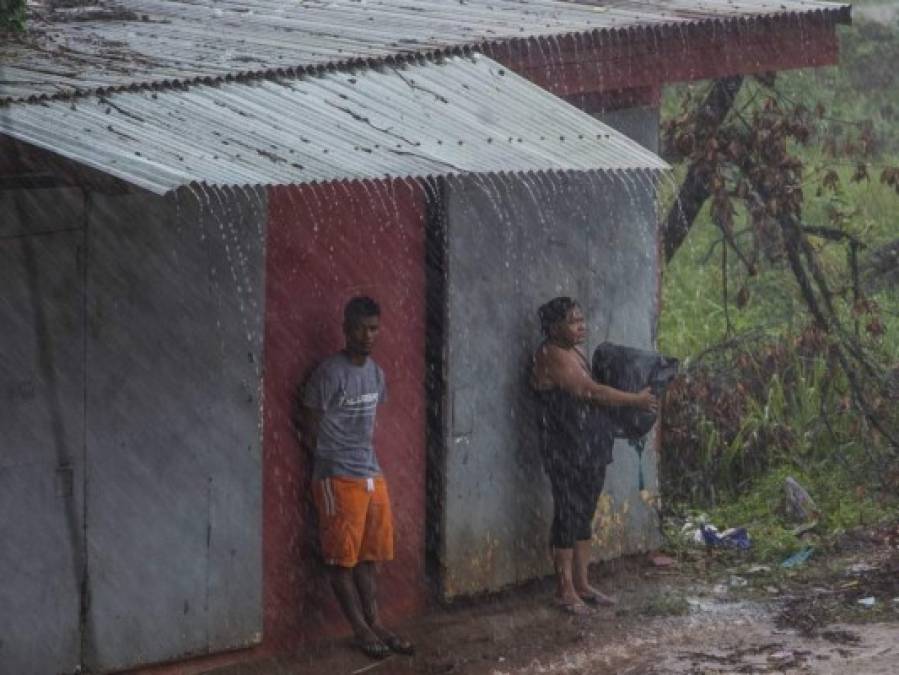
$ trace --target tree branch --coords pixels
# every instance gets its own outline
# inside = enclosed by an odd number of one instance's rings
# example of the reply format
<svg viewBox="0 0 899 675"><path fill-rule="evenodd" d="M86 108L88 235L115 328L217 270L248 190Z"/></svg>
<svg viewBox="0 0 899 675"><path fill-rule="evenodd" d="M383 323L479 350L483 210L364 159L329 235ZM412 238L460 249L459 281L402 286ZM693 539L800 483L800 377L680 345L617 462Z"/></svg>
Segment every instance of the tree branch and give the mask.
<svg viewBox="0 0 899 675"><path fill-rule="evenodd" d="M689 168L685 178L661 228L665 257L666 261L670 261L674 254L686 238L690 228L703 205L710 195L707 178L696 161ZM709 128L716 128L721 125L732 107L743 81L742 75L716 80L699 110Z"/></svg>

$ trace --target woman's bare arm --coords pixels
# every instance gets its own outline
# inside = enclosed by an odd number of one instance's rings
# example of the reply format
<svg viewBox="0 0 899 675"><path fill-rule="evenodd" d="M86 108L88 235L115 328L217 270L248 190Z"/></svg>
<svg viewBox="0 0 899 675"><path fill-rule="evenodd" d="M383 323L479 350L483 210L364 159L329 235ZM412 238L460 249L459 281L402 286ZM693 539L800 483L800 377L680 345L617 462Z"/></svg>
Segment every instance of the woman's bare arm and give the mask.
<svg viewBox="0 0 899 675"><path fill-rule="evenodd" d="M535 363L535 373L534 382L539 383L549 383L579 398L591 401L599 405L612 406L631 406L655 412L657 408L657 401L648 387L638 393L625 392L596 382L579 361L578 355L551 345L545 345L538 353Z"/></svg>

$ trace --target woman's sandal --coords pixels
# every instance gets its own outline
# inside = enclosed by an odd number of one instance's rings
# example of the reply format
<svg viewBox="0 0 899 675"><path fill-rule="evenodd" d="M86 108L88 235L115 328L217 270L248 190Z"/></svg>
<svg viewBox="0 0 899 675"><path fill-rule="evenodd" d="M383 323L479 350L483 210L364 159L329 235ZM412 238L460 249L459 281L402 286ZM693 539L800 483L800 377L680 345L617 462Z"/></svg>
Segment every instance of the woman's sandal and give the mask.
<svg viewBox="0 0 899 675"><path fill-rule="evenodd" d="M557 599L555 602L556 607L557 607L565 613L575 616L588 616L594 614L594 610L584 603L570 602Z"/></svg>
<svg viewBox="0 0 899 675"><path fill-rule="evenodd" d="M617 600L609 596L596 592L592 592L585 594L579 594L582 600L589 605L597 607L611 607L617 605Z"/></svg>
<svg viewBox="0 0 899 675"><path fill-rule="evenodd" d="M379 639L371 640L364 640L356 638L355 642L355 646L367 656L373 659L380 660L385 658L390 655L391 649L387 643Z"/></svg>

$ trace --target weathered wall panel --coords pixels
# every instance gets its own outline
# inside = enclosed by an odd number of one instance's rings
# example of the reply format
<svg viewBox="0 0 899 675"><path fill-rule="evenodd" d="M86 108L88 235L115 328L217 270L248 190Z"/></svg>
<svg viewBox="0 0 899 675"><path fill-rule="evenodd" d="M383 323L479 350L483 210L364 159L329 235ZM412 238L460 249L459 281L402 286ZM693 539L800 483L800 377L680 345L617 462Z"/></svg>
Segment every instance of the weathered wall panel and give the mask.
<svg viewBox="0 0 899 675"><path fill-rule="evenodd" d="M659 108L655 106L641 106L623 109L607 111L592 116L627 136L652 152L659 153L659 133L660 125Z"/></svg>
<svg viewBox="0 0 899 675"><path fill-rule="evenodd" d="M581 301L588 318L588 350L606 339L642 347L651 347L656 308L655 184L648 178L568 175L496 178L471 178L447 180L448 284L448 329L447 362L449 409L445 455L446 488L441 556L445 597L494 589L550 572L548 533L552 510L550 492L540 461L527 386L527 369L540 337L535 309L555 295L573 295ZM607 557L648 549L657 541L657 523L650 502L657 489L652 450L644 454L647 492L638 495L632 449L618 444L596 523L597 555Z"/></svg>
<svg viewBox="0 0 899 675"><path fill-rule="evenodd" d="M343 346L342 309L348 298L364 292L376 298L382 307L381 333L373 356L385 372L390 398L378 411L374 445L390 489L397 535L396 560L383 566L379 575L379 595L382 611L389 616L408 616L422 610L426 601L424 548L425 524L425 280L425 223L424 192L417 183L399 181L274 188L271 192L267 266L265 384L265 567L266 589L265 646L272 649L295 649L298 643L350 631L338 609L317 552L317 535L309 490L311 462L298 444L293 419L298 388L318 362Z"/></svg>
<svg viewBox="0 0 899 675"><path fill-rule="evenodd" d="M4 200L15 194L14 208L4 213L4 231L14 223L18 238L0 238L0 449L0 672L24 675L71 672L80 660L80 585L84 564L83 475L83 318L82 275L77 262L82 243L80 198L63 222L49 223L33 205L30 194L5 192ZM52 229L73 228L69 232L27 237L24 233ZM43 197L65 202L71 193L43 191Z"/></svg>
<svg viewBox="0 0 899 675"><path fill-rule="evenodd" d="M262 338L265 193L182 193L163 200L146 194L91 198L88 241L87 432L89 594L84 660L89 668L106 670L249 645L261 640L261 480L260 385Z"/></svg>

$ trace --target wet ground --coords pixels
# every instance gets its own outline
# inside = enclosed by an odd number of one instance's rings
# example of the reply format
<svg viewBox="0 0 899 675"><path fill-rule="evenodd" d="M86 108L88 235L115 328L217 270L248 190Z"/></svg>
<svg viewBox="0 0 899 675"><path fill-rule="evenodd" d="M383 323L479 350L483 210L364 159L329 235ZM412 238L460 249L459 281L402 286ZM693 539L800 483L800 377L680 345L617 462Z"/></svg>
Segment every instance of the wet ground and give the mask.
<svg viewBox="0 0 899 675"><path fill-rule="evenodd" d="M448 674L471 675L632 674L779 673L899 674L899 527L849 534L828 556L818 555L797 570L787 572L776 565L767 570L735 556L711 556L704 551L682 552L676 565L658 568L647 558L619 561L593 570L599 587L618 596L620 605L583 618L564 615L551 604L551 584L546 580L505 594L431 612L428 616L402 627L403 633L417 641L418 655L373 662L355 651L348 641L337 641L300 657L214 671L214 675L363 675Z"/></svg>

